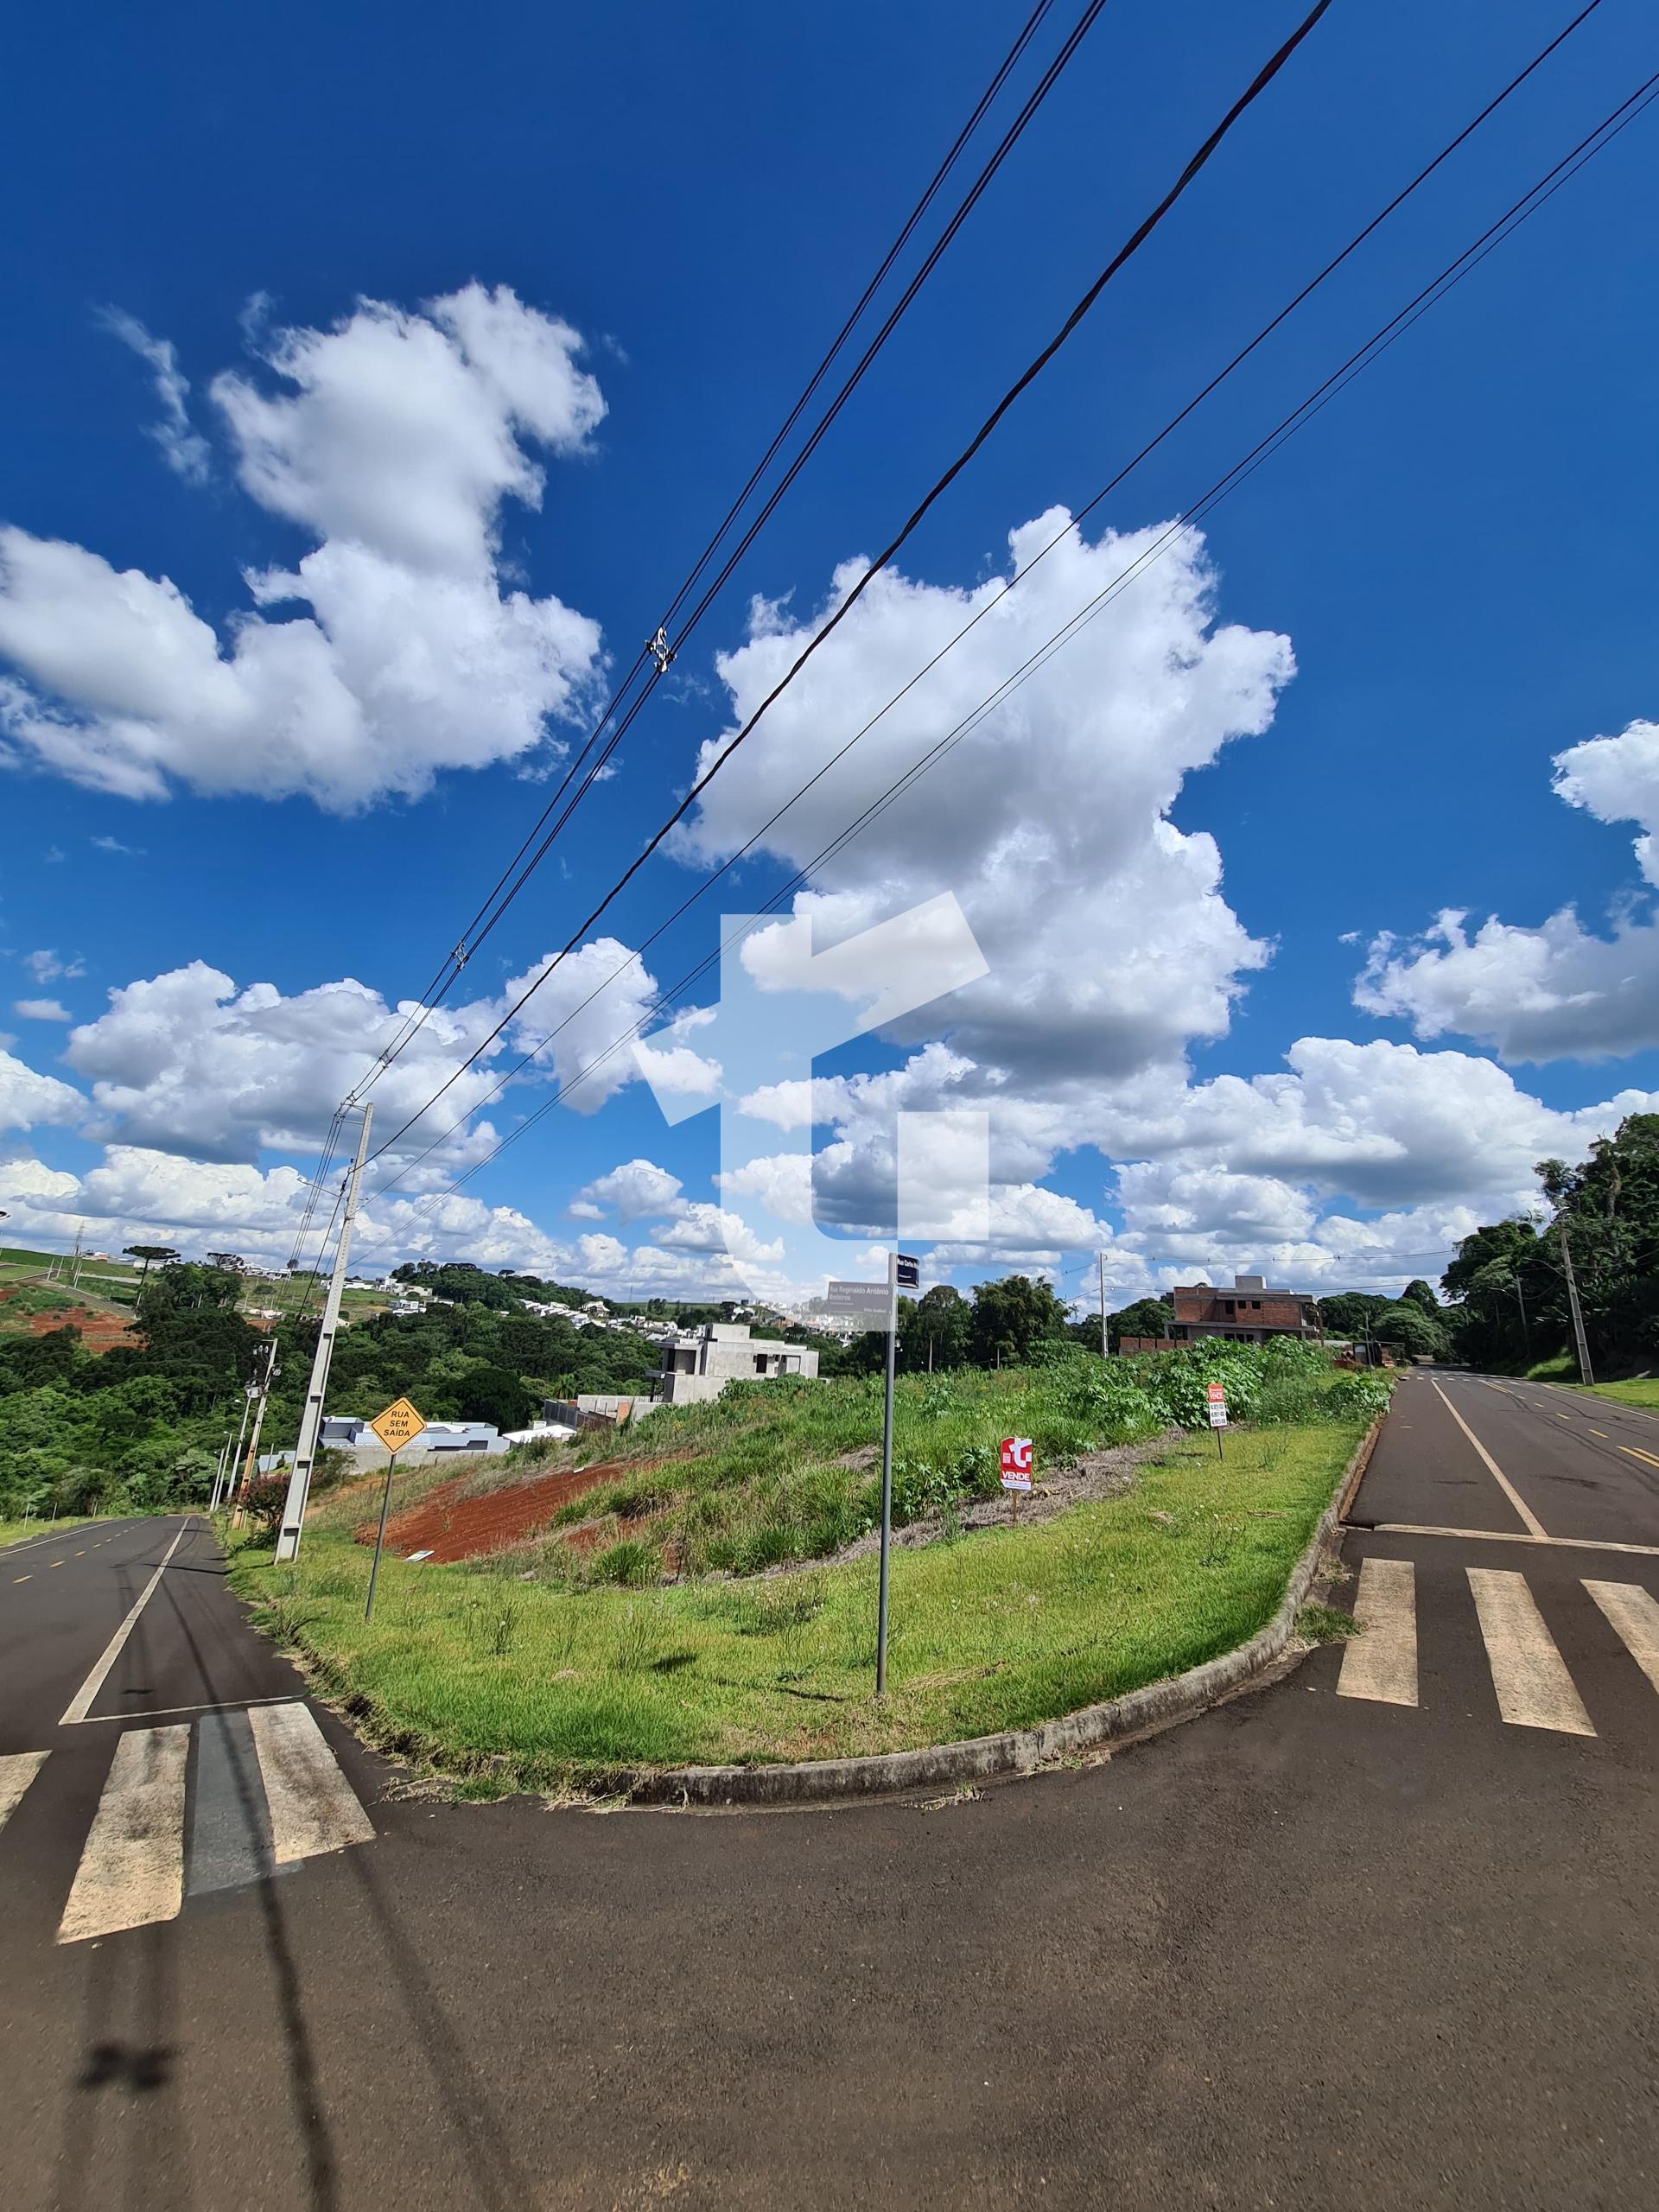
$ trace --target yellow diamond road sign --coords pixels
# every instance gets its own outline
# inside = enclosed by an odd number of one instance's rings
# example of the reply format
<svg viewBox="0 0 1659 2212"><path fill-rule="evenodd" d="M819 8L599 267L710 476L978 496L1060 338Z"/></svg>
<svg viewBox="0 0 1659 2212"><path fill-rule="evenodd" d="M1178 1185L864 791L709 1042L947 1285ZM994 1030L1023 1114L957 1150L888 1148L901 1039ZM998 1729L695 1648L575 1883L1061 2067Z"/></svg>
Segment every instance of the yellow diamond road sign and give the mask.
<svg viewBox="0 0 1659 2212"><path fill-rule="evenodd" d="M390 1453L394 1453L410 1442L425 1427L423 1418L406 1398L401 1398L368 1423Z"/></svg>

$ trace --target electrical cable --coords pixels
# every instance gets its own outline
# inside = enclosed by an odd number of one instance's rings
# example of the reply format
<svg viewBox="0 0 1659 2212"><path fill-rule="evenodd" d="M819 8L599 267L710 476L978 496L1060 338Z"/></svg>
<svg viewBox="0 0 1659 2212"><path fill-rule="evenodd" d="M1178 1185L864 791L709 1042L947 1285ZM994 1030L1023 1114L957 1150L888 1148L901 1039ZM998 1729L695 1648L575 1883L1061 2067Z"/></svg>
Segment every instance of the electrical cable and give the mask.
<svg viewBox="0 0 1659 2212"><path fill-rule="evenodd" d="M642 939L631 956L471 1107L465 1120L496 1093L601 992L625 974L633 957L648 948L758 844L779 819L924 679L940 661L1008 596L1153 452L1323 283L1486 120L1601 3L1591 0L1586 7L1383 207L1289 302L1080 508L1058 531L988 601L740 848L701 882L658 926Z"/></svg>
<svg viewBox="0 0 1659 2212"><path fill-rule="evenodd" d="M1161 222L1212 157L1227 135L1269 86L1332 4L1332 0L1317 0L1314 7L1265 64L1188 161L1173 184L1106 264L1053 336L1004 393L968 444L934 483L897 533L803 649L782 677L753 712L582 924L486 1036L429 1099L375 1151L377 1160L392 1147L492 1045L625 888L752 734L763 717L847 617L876 576L887 569L944 493L972 460L1013 405L1077 328L1106 286Z"/></svg>
<svg viewBox="0 0 1659 2212"><path fill-rule="evenodd" d="M710 969L766 916L891 804L1062 648L1198 519L1211 512L1343 390L1659 97L1659 73L1655 73L1347 359L1058 631L765 902L762 909L648 1007L632 1026L568 1083L562 1082L535 1111L440 1192L422 1194L422 1199L450 1195L483 1169ZM378 1186L377 1196L392 1189L478 1110L475 1105L393 1177ZM498 1089L523 1068L559 1033L556 1028L500 1079ZM739 852L715 875L734 864Z"/></svg>
<svg viewBox="0 0 1659 2212"><path fill-rule="evenodd" d="M398 1032L348 1096L347 1105L359 1100L418 1033L567 823L667 670L665 659L653 671L611 734L563 812L557 812L575 776L642 671L653 660L649 645L639 652L543 809ZM1053 0L1039 0L804 389L670 604L654 634L661 639L862 317L1053 4ZM789 470L676 638L677 653L836 419L970 211L1017 142L1105 2L1090 0L1084 15L953 215L945 231L818 423Z"/></svg>

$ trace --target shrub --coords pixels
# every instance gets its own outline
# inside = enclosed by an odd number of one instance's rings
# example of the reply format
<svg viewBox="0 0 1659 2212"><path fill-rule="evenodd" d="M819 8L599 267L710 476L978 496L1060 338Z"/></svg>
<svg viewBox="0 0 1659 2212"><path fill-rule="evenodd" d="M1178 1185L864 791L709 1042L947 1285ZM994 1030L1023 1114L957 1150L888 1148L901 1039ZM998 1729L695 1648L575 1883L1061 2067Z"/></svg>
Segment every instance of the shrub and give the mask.
<svg viewBox="0 0 1659 2212"><path fill-rule="evenodd" d="M616 1541L595 1553L590 1564L593 1580L629 1586L644 1586L659 1580L661 1570L660 1549L656 1545L638 1538L626 1538Z"/></svg>

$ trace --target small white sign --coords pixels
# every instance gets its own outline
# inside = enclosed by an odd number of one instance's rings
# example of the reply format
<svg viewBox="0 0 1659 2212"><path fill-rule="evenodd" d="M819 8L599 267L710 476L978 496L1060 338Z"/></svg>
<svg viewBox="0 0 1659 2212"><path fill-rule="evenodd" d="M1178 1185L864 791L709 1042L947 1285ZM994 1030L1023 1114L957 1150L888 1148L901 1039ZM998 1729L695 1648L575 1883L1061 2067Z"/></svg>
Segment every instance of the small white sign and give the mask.
<svg viewBox="0 0 1659 2212"><path fill-rule="evenodd" d="M1228 1425L1224 1387L1218 1383L1211 1383L1207 1388L1208 1414L1209 1422L1212 1428L1223 1428Z"/></svg>

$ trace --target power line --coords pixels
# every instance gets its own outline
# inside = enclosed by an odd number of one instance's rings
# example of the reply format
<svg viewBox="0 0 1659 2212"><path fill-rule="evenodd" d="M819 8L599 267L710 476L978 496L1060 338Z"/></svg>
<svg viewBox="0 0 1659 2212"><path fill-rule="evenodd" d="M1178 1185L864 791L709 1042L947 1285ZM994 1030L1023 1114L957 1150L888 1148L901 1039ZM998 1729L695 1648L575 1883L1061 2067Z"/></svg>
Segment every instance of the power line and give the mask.
<svg viewBox="0 0 1659 2212"><path fill-rule="evenodd" d="M1258 73L1187 162L1175 182L1115 253L1049 341L1005 392L965 448L940 475L893 537L798 654L792 664L690 790L621 875L485 1039L423 1105L378 1148L373 1157L382 1157L493 1044L641 868L846 617L874 581L892 562L942 494L976 454L1021 393L1027 389L1080 324L1105 287L1161 222L1208 162L1231 129L1270 84L1332 3L1318 0L1316 5Z"/></svg>
<svg viewBox="0 0 1659 2212"><path fill-rule="evenodd" d="M1092 0L888 315L715 578L668 647L667 630L830 371L1049 12L1054 0L1039 0L796 403L665 611L652 642L640 649L548 802L398 1032L350 1094L348 1104L358 1100L412 1041L571 817L683 645L843 408L970 212L1031 121L1105 3ZM623 712L567 805L564 796L639 675L650 667L644 688Z"/></svg>
<svg viewBox="0 0 1659 2212"><path fill-rule="evenodd" d="M760 912L652 1003L633 1024L568 1083L562 1082L533 1113L436 1196L455 1192L524 1134L712 968L772 908L780 904L1043 666L1184 532L1223 500L1376 359L1659 97L1659 73L1655 73L1310 393L1147 548L912 765L764 903ZM477 1110L476 1105L380 1187L378 1196L395 1187ZM522 1070L582 1007L579 1006L499 1080L496 1090ZM751 848L746 845L692 895L698 896ZM801 792L797 791L749 842L756 842ZM583 1007L616 979L613 975L582 1003ZM842 757L839 752L810 782Z"/></svg>
<svg viewBox="0 0 1659 2212"><path fill-rule="evenodd" d="M626 973L633 960L658 938L760 842L773 826L987 617L1096 509L1356 251L1485 121L1600 4L1600 0L1590 3L1452 138L1151 438L1101 486L1084 505L893 695L734 852L696 887L604 982L596 987L552 1031L493 1084L444 1135L449 1135L518 1073L599 995ZM444 1094L442 1089L380 1150L384 1154ZM540 976L505 1019L509 1020L544 979ZM426 1158L435 1144L416 1157Z"/></svg>

